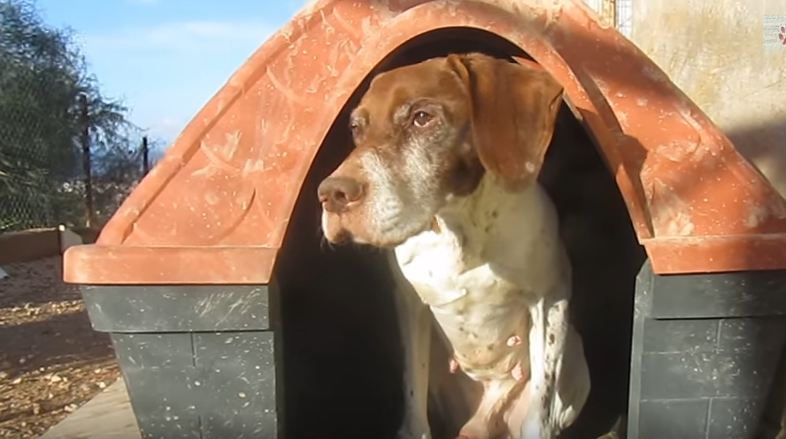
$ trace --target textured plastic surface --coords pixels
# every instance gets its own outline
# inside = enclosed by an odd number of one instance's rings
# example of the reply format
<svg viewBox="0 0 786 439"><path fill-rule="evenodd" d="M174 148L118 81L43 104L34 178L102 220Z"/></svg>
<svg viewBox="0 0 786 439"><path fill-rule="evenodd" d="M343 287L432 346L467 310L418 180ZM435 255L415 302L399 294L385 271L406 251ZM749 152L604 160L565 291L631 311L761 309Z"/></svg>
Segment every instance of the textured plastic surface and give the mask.
<svg viewBox="0 0 786 439"><path fill-rule="evenodd" d="M320 0L305 7L295 18L260 47L193 119L163 158L135 190L104 229L96 245L71 248L65 256L65 280L85 284L241 283L260 284L268 282L300 188L316 153L342 106L377 64L407 42L433 30L452 28L481 30L517 45L556 77L565 88L566 96L597 142L624 197L639 240L645 245L656 272L667 273L786 268L786 204L757 170L738 154L726 136L681 92L653 62L614 29L602 26L580 0L490 0L469 2L397 0L381 1Z"/></svg>
<svg viewBox="0 0 786 439"><path fill-rule="evenodd" d="M280 384L277 374L276 337L271 328L275 321L270 314L274 311L268 301L268 286L111 286L83 287L83 294L94 329L111 333L117 359L122 370L140 431L144 438L279 438L279 416L278 403Z"/></svg>
<svg viewBox="0 0 786 439"><path fill-rule="evenodd" d="M786 271L745 273L677 275L665 276L654 274L648 262L638 274L634 321L628 432L628 439L663 438L694 438L698 439L753 438L759 425L786 337L786 304L783 293Z"/></svg>
<svg viewBox="0 0 786 439"><path fill-rule="evenodd" d="M104 332L166 332L189 331L266 330L271 329L271 320L268 290L267 286L210 286L82 286L81 290L92 325L96 330Z"/></svg>
<svg viewBox="0 0 786 439"><path fill-rule="evenodd" d="M276 381L274 362L274 338L272 332L244 332L240 333L206 333L112 334L113 343L124 375L139 428L144 438L192 438L213 439L236 438L277 438Z"/></svg>

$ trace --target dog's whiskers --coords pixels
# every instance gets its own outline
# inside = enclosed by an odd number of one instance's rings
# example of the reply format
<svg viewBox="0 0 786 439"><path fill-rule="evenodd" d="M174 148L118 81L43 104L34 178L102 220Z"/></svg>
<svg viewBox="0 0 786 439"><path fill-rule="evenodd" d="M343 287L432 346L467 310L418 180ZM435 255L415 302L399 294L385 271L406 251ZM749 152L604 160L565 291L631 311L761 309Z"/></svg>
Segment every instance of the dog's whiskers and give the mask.
<svg viewBox="0 0 786 439"><path fill-rule="evenodd" d="M333 244L328 241L325 235L321 221L321 214L318 210L317 212L318 217L316 223L317 223L316 232L318 236L320 241L319 246L321 252L325 252L327 250L334 250Z"/></svg>

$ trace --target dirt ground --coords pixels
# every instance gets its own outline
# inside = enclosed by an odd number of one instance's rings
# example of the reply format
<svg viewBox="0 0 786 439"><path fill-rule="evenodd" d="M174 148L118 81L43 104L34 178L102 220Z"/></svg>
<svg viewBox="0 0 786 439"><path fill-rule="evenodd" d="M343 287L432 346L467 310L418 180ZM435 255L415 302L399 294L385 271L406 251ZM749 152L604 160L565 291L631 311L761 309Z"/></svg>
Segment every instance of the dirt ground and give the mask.
<svg viewBox="0 0 786 439"><path fill-rule="evenodd" d="M29 262L2 265L10 277L0 280L0 438L29 438L39 436L117 379L119 373L109 335L92 331L79 291L73 286L64 284L61 279L61 258L57 256Z"/></svg>

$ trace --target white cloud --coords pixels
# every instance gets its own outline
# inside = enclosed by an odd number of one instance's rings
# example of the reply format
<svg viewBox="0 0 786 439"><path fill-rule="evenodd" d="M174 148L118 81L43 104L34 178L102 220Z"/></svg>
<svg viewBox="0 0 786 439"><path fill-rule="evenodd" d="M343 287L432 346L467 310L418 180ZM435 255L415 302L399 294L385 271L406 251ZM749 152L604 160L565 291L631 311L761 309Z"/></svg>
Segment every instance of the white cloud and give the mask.
<svg viewBox="0 0 786 439"><path fill-rule="evenodd" d="M179 120L172 118L165 117L157 121L152 122L146 131L151 138L158 141L162 140L165 142L172 142L185 128L189 120L182 118ZM170 145L160 145L158 146L166 147Z"/></svg>
<svg viewBox="0 0 786 439"><path fill-rule="evenodd" d="M201 50L227 44L244 43L251 43L260 44L270 36L275 28L263 22L199 21L183 21L166 23L154 26L122 29L113 33L105 34L85 35L84 41L88 49L100 50L104 49L119 50L158 50L162 49L173 50ZM154 0L140 0L144 1L156 1Z"/></svg>
<svg viewBox="0 0 786 439"><path fill-rule="evenodd" d="M102 89L106 95L122 97L132 111L131 120L147 131L151 138L160 138L167 142L173 141L187 123L230 76L277 28L262 21L240 20L197 20L170 22L154 25L119 28L101 33L83 35L81 39L92 70L101 81Z"/></svg>

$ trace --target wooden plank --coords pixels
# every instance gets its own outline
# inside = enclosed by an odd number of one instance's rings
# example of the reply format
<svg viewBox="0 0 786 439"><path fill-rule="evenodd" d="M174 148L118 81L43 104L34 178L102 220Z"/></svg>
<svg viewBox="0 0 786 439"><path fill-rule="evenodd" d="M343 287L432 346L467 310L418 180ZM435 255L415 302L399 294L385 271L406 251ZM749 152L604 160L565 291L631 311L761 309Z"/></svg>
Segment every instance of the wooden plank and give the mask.
<svg viewBox="0 0 786 439"><path fill-rule="evenodd" d="M44 434L40 439L141 439L123 379L117 381Z"/></svg>

